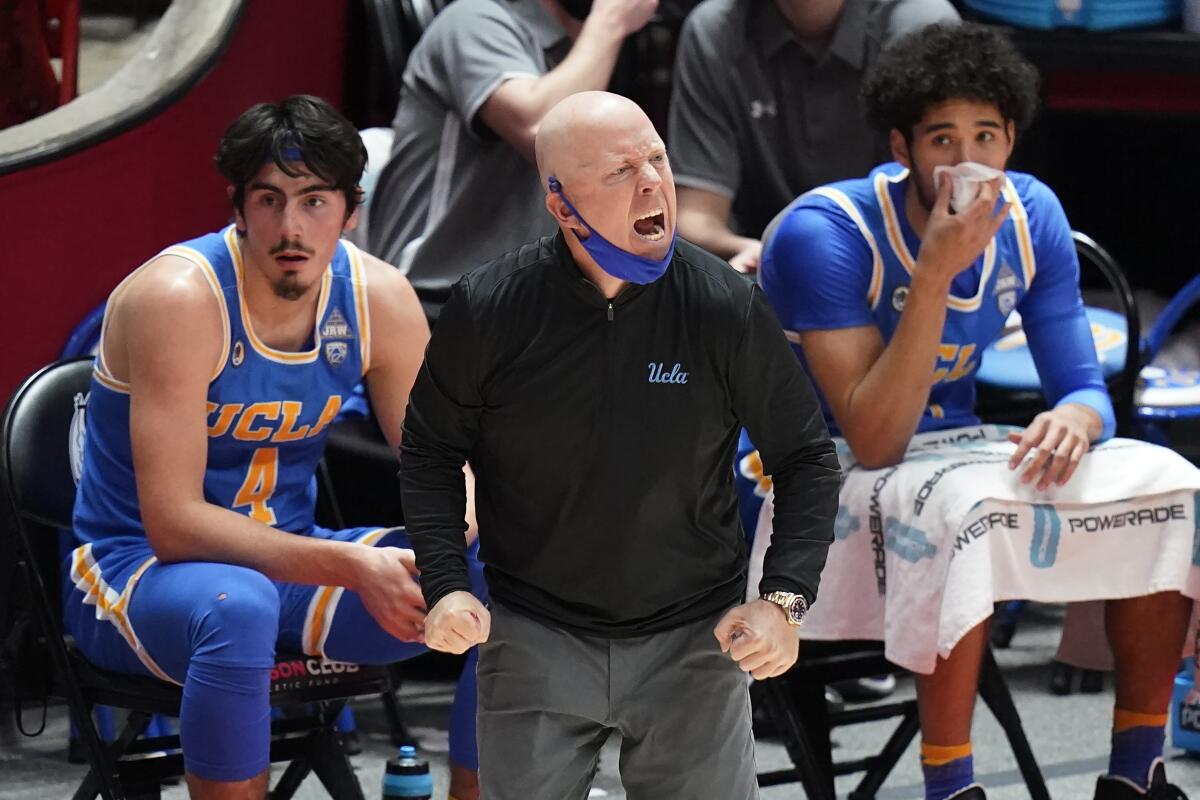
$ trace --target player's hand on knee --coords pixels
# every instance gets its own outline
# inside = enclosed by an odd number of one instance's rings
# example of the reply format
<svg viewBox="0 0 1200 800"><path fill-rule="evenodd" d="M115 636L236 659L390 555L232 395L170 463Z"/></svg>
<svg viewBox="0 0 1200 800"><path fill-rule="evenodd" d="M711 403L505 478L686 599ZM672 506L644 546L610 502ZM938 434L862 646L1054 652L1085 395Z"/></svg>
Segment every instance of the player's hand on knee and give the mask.
<svg viewBox="0 0 1200 800"><path fill-rule="evenodd" d="M413 551L394 547L375 547L364 545L356 549L359 559L356 578L348 587L360 596L365 608L385 631L403 642L418 642L422 640L426 616L424 600L416 578L418 574Z"/></svg>
<svg viewBox="0 0 1200 800"><path fill-rule="evenodd" d="M764 600L758 599L732 609L724 615L714 630L722 651L729 653L742 670L760 680L781 675L793 666L798 656L798 636L795 626L789 625L781 607Z"/></svg>
<svg viewBox="0 0 1200 800"><path fill-rule="evenodd" d="M490 634L490 612L473 594L463 591L456 591L446 595L436 603L426 619L425 642L430 649L460 655L475 645L486 642Z"/></svg>
<svg viewBox="0 0 1200 800"><path fill-rule="evenodd" d="M1102 425L1096 412L1078 404L1068 403L1038 415L1024 432L1009 434L1009 440L1018 445L1009 463L1011 471L1020 468L1023 461L1028 457L1020 478L1023 483L1037 482L1037 490L1044 490L1054 483L1062 487L1072 477L1090 446L1093 430Z"/></svg>

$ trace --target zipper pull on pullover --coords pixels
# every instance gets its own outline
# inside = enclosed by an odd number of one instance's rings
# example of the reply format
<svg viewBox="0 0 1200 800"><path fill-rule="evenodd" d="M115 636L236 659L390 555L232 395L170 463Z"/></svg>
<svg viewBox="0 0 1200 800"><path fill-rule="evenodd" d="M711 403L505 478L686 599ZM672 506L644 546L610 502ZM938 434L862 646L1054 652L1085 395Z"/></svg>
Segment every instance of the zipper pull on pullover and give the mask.
<svg viewBox="0 0 1200 800"><path fill-rule="evenodd" d="M614 310L613 303L610 301L607 306L607 321L612 322L614 318Z"/></svg>

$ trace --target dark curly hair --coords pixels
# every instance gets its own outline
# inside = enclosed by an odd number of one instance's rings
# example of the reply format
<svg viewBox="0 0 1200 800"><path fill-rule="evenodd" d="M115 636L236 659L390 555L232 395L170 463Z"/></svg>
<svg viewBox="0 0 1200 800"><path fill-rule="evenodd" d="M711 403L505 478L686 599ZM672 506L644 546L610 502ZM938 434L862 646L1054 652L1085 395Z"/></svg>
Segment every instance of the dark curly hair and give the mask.
<svg viewBox="0 0 1200 800"><path fill-rule="evenodd" d="M264 164L272 161L289 177L300 175L288 163L302 160L309 171L345 195L347 220L360 201L362 193L358 184L367 160L367 151L357 130L340 112L323 99L308 95L294 95L278 103L260 103L250 108L229 125L221 139L214 159L218 170L234 187L232 201L239 214L243 212L245 188Z"/></svg>
<svg viewBox="0 0 1200 800"><path fill-rule="evenodd" d="M911 142L914 128L929 106L952 99L967 99L994 104L1006 121L1013 121L1017 130L1023 130L1031 120L1036 109L1039 79L1036 69L1019 54L1006 35L994 28L968 23L938 23L906 34L882 52L864 80L861 92L871 124L885 132L896 128Z"/></svg>

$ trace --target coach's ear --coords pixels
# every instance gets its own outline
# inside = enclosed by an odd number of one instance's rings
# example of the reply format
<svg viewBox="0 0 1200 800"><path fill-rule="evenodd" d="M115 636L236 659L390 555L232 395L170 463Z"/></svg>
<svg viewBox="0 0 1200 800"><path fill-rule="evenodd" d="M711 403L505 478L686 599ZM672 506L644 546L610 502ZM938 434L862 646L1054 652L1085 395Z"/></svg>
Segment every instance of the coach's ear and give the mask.
<svg viewBox="0 0 1200 800"><path fill-rule="evenodd" d="M902 132L897 129L892 129L889 133L889 144L893 159L901 164L905 167L911 169L912 165L909 150L909 144Z"/></svg>

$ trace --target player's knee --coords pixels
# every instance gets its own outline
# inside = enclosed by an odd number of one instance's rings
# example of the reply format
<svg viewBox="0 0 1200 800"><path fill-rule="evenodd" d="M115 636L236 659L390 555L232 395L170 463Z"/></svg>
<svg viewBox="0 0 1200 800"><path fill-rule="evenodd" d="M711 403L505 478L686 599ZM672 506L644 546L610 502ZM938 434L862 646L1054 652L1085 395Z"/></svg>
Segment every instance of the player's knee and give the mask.
<svg viewBox="0 0 1200 800"><path fill-rule="evenodd" d="M276 587L267 577L253 570L238 567L232 569L207 588L208 596L206 606L200 619L197 655L206 655L248 664L269 661L273 656L279 626L280 600Z"/></svg>

